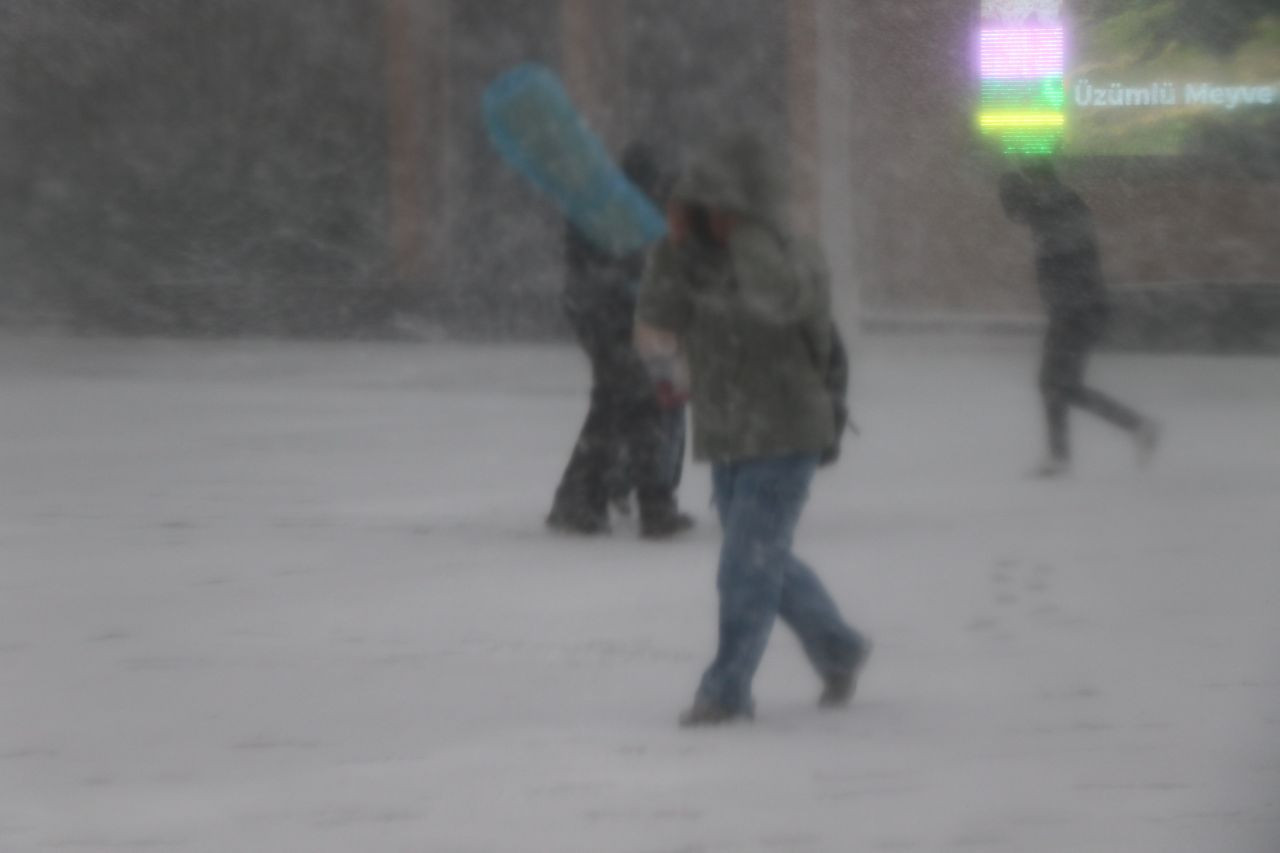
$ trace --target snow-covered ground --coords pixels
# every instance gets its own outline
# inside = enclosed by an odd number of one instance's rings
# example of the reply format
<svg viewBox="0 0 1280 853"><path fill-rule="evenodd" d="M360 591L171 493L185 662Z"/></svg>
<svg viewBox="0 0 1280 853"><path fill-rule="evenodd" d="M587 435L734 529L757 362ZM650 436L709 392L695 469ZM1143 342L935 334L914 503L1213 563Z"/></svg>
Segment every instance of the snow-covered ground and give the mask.
<svg viewBox="0 0 1280 853"><path fill-rule="evenodd" d="M715 532L705 468L689 467L682 498L702 521L694 537L670 544L641 543L624 521L606 541L548 536L540 523L585 405L586 365L570 347L72 341L27 337L0 341L0 850L351 851L662 853L774 851L1097 851L1101 853L1275 853L1280 835L1280 360L1101 355L1094 380L1163 418L1168 439L1154 469L1139 472L1122 437L1077 417L1080 464L1072 479L1047 484L1023 478L1040 448L1032 340L872 338L859 346L855 413L864 433L817 482L798 542L853 620L878 643L855 706L833 714L814 707L818 687L792 639L779 627L756 684L756 723L690 733L674 725L713 647Z"/></svg>

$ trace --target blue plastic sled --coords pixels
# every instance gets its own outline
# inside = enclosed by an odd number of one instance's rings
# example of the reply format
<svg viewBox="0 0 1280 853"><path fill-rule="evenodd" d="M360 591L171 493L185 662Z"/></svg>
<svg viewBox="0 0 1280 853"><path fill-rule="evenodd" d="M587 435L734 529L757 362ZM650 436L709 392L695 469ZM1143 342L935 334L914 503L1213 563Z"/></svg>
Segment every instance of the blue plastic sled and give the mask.
<svg viewBox="0 0 1280 853"><path fill-rule="evenodd" d="M502 75L486 90L483 100L484 119L491 139L501 156L551 199L564 215L598 247L618 256L642 250L665 235L665 221L660 211L627 179L576 110L558 77L550 70L538 64L524 64Z"/></svg>

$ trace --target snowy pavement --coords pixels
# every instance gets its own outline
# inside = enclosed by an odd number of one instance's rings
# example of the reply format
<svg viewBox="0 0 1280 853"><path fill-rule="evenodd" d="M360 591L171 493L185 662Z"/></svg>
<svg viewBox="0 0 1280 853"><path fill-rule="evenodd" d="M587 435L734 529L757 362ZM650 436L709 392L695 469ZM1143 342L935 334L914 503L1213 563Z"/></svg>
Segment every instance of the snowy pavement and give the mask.
<svg viewBox="0 0 1280 853"><path fill-rule="evenodd" d="M687 541L643 544L624 521L606 541L548 536L540 523L585 405L586 365L570 347L86 341L28 337L0 340L0 851L111 850L493 853L749 853L753 851L1276 853L1280 834L1280 360L1101 355L1093 379L1165 420L1168 440L1153 469L1138 472L1126 441L1077 416L1079 466L1071 479L1044 484L1023 478L1040 448L1032 340L872 338L856 348L855 415L865 433L817 483L797 544L877 649L854 707L834 714L814 707L818 686L792 638L779 627L756 683L757 722L693 733L674 726L713 645L715 532L705 468L688 467L682 497L702 523Z"/></svg>

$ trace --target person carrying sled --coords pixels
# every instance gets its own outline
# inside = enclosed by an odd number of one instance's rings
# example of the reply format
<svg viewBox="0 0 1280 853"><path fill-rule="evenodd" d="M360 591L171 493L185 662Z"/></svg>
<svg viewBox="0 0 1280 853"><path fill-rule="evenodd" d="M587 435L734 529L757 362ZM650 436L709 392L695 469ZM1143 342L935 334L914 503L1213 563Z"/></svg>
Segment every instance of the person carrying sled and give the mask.
<svg viewBox="0 0 1280 853"><path fill-rule="evenodd" d="M592 383L588 413L554 496L546 525L557 531L589 535L609 532L609 504L628 505L631 491L635 493L641 536L653 539L669 538L691 528L694 520L677 509L676 493L681 477L684 449L684 401L670 395L659 396L655 382L631 344L638 282L643 271L644 252L618 257L596 247L571 223L566 226L565 254L566 276L562 302L565 315L591 365ZM640 143L632 143L623 151L622 170L638 189L661 206L669 182L652 150Z"/></svg>
<svg viewBox="0 0 1280 853"><path fill-rule="evenodd" d="M1071 458L1068 427L1069 408L1075 405L1132 434L1141 462L1147 461L1159 441L1157 424L1107 395L1083 384L1089 351L1100 341L1107 321L1108 307L1092 213L1080 195L1060 180L1049 158L1037 158L1002 176L999 189L1002 206L1012 221L1029 226L1034 240L1037 279L1048 322L1043 344L1039 383L1045 414L1048 450L1045 460L1033 471L1037 476L1056 477L1069 471Z"/></svg>
<svg viewBox="0 0 1280 853"><path fill-rule="evenodd" d="M711 463L715 503L723 533L718 569L719 613L718 649L680 723L690 727L753 717L752 681L777 617L795 631L824 686L819 704L832 707L848 704L871 643L847 624L816 574L792 553L793 536L819 461L838 441L835 405L825 383L833 331L828 283L819 252L795 239L784 222L782 170L761 140L750 134L734 134L713 145L686 170L675 187L668 209L669 236L652 251L639 295L636 336L641 352L670 350L674 342L687 358L690 373L694 458Z"/></svg>

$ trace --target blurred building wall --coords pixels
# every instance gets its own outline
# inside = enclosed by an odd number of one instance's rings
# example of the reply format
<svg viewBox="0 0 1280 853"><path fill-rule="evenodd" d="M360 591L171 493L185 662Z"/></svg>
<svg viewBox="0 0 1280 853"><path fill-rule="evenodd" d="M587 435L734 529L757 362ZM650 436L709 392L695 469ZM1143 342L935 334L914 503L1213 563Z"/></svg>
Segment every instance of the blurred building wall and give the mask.
<svg viewBox="0 0 1280 853"><path fill-rule="evenodd" d="M1001 215L994 188L1000 166L983 155L974 131L971 41L978 0L308 0L112 0L48 0L0 6L0 310L44 304L120 331L313 334L377 333L395 315L417 315L452 332L498 337L563 334L559 311L563 225L555 210L495 156L479 117L483 88L508 67L531 59L558 69L594 127L614 151L635 138L658 144L674 164L719 130L749 124L786 147L792 158L798 222L825 242L843 316L1034 313L1029 236ZM1117 287L1197 281L1280 281L1280 240L1274 239L1280 182L1167 166L1072 164L1066 172L1097 211L1108 276Z"/></svg>
<svg viewBox="0 0 1280 853"><path fill-rule="evenodd" d="M21 318L41 309L57 312L79 327L122 332L216 334L346 334L370 331L385 314L388 248L387 111L380 9L363 0L217 0L156 3L147 0L52 0L0 4L0 309Z"/></svg>

